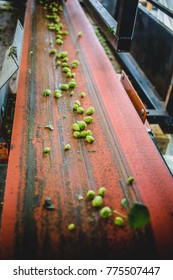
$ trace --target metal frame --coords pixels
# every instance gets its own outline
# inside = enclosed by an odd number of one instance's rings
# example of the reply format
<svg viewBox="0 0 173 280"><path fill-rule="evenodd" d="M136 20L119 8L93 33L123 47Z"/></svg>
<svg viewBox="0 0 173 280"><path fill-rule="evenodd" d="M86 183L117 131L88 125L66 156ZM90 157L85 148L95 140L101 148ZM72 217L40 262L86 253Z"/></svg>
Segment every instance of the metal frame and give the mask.
<svg viewBox="0 0 173 280"><path fill-rule="evenodd" d="M119 5L119 9L117 17L117 21L110 15L98 0L84 0L82 1L90 12L102 26L105 31L110 31L110 38L112 34L113 38L114 36L113 42L114 40L115 47L118 52L129 52L130 50L133 34L136 17L138 6L138 0L124 0L120 1Z"/></svg>
<svg viewBox="0 0 173 280"><path fill-rule="evenodd" d="M148 0L146 1L152 4L157 8L163 12L170 17L173 18L173 11L172 11L155 0Z"/></svg>
<svg viewBox="0 0 173 280"><path fill-rule="evenodd" d="M132 23L129 18L130 24L127 24L127 16L128 8L132 14L131 6L130 7L127 5L132 5L133 1L117 0L116 10L114 18L108 13L98 1L88 0L89 1L83 0L86 7L89 11L91 15L99 25L102 31L111 45L114 50L118 51L116 54L117 58L123 63L124 68L127 72L133 79L136 86L139 92L140 96L143 96L143 101L148 106L147 112L148 114L147 119L152 122L157 122L163 127L165 131L169 132L173 132L172 117L168 114L171 114L172 108L172 99L168 100L166 107L163 106L163 102L157 98L157 93L151 83L147 77L141 69L133 58L130 53L124 53L131 49L130 48L132 39L132 36L130 40L130 29L133 35L132 27ZM112 33L108 32L108 28L115 26ZM134 5L139 1L134 0ZM124 41L123 34L126 39Z"/></svg>
<svg viewBox="0 0 173 280"><path fill-rule="evenodd" d="M116 34L118 42L118 45L117 50L120 51L125 50L129 51L131 46L134 29L136 18L138 6L138 0L132 0L134 1L128 0L121 0L119 3L118 15L117 22L118 22Z"/></svg>

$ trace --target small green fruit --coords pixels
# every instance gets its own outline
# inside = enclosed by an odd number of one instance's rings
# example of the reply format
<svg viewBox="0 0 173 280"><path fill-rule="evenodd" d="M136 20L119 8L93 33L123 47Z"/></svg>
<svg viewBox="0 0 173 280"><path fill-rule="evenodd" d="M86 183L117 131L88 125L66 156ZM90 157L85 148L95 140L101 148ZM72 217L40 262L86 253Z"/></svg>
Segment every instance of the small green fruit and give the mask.
<svg viewBox="0 0 173 280"><path fill-rule="evenodd" d="M100 189L99 187L98 194L99 195L103 197L105 195L105 191L106 191L105 187L101 187Z"/></svg>
<svg viewBox="0 0 173 280"><path fill-rule="evenodd" d="M97 195L92 202L92 205L95 207L100 207L102 205L103 201L102 197L98 195Z"/></svg>
<svg viewBox="0 0 173 280"><path fill-rule="evenodd" d="M76 104L73 105L73 110L75 110L76 111L79 106Z"/></svg>
<svg viewBox="0 0 173 280"><path fill-rule="evenodd" d="M115 217L114 222L115 225L122 226L124 225L124 221L122 217Z"/></svg>
<svg viewBox="0 0 173 280"><path fill-rule="evenodd" d="M93 190L89 190L86 195L89 199L93 199L95 195L95 192Z"/></svg>
<svg viewBox="0 0 173 280"><path fill-rule="evenodd" d="M92 123L93 119L91 116L88 116L84 118L84 120L87 124Z"/></svg>
<svg viewBox="0 0 173 280"><path fill-rule="evenodd" d="M81 92L80 95L81 98L83 98L87 95L83 92Z"/></svg>
<svg viewBox="0 0 173 280"><path fill-rule="evenodd" d="M80 138L81 137L81 133L79 131L75 131L73 134L74 137L76 138Z"/></svg>
<svg viewBox="0 0 173 280"><path fill-rule="evenodd" d="M93 114L95 110L94 111L94 107L89 107L86 112L87 115L92 115Z"/></svg>
<svg viewBox="0 0 173 280"><path fill-rule="evenodd" d="M72 126L72 129L76 131L80 131L80 127L78 123L74 123Z"/></svg>
<svg viewBox="0 0 173 280"><path fill-rule="evenodd" d="M78 107L77 109L77 113L82 114L84 113L84 109L82 107Z"/></svg>
<svg viewBox="0 0 173 280"><path fill-rule="evenodd" d="M55 49L51 49L49 52L49 54L56 54L57 52L57 50Z"/></svg>
<svg viewBox="0 0 173 280"><path fill-rule="evenodd" d="M100 216L104 218L109 218L112 214L112 212L110 208L106 206L102 208L100 212Z"/></svg>
<svg viewBox="0 0 173 280"><path fill-rule="evenodd" d="M87 124L83 121L77 121L78 126L79 124L80 130L85 130L85 129L87 126Z"/></svg>
<svg viewBox="0 0 173 280"><path fill-rule="evenodd" d="M50 147L44 147L43 152L44 153L50 153L50 149L51 151Z"/></svg>
<svg viewBox="0 0 173 280"><path fill-rule="evenodd" d="M84 130L80 132L80 136L83 138L85 138L87 136L87 132L88 131Z"/></svg>
<svg viewBox="0 0 173 280"><path fill-rule="evenodd" d="M89 143L93 143L94 141L94 137L89 135L86 136L86 141Z"/></svg>
<svg viewBox="0 0 173 280"><path fill-rule="evenodd" d="M80 101L76 100L75 100L74 104L77 104L79 106L77 107L81 106L81 105Z"/></svg>
<svg viewBox="0 0 173 280"><path fill-rule="evenodd" d="M45 89L43 92L44 97L45 96L48 96L52 94L50 93L52 93L50 89Z"/></svg>
<svg viewBox="0 0 173 280"><path fill-rule="evenodd" d="M86 136L92 136L92 134L91 130L87 130L86 133L87 131Z"/></svg>
<svg viewBox="0 0 173 280"><path fill-rule="evenodd" d="M56 67L60 66L61 65L61 61L58 60L56 63Z"/></svg>
<svg viewBox="0 0 173 280"><path fill-rule="evenodd" d="M60 84L59 87L61 90L66 90L66 92L69 88L69 85L67 84Z"/></svg>
<svg viewBox="0 0 173 280"><path fill-rule="evenodd" d="M72 81L70 81L68 85L70 89L71 88L75 88L76 86L76 82Z"/></svg>
<svg viewBox="0 0 173 280"><path fill-rule="evenodd" d="M73 223L68 225L68 230L71 231L75 229L75 225Z"/></svg>
<svg viewBox="0 0 173 280"><path fill-rule="evenodd" d="M54 95L57 99L58 98L62 97L62 93L61 90L55 90Z"/></svg>
<svg viewBox="0 0 173 280"><path fill-rule="evenodd" d="M129 184L132 184L133 180L134 182L134 177L130 176L127 180L128 185Z"/></svg>
<svg viewBox="0 0 173 280"><path fill-rule="evenodd" d="M70 144L66 144L64 147L65 152L66 151L70 149L71 148Z"/></svg>
<svg viewBox="0 0 173 280"><path fill-rule="evenodd" d="M63 73L70 73L70 69L67 67L63 67L62 70Z"/></svg>

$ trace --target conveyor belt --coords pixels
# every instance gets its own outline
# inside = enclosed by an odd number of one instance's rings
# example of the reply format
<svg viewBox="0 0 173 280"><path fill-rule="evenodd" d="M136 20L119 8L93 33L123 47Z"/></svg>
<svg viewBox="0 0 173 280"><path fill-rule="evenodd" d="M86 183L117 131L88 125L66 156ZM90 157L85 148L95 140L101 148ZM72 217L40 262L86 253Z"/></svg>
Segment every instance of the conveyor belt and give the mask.
<svg viewBox="0 0 173 280"><path fill-rule="evenodd" d="M44 97L43 93L44 89L49 88L53 91L61 83L67 81L60 68L56 69L55 60L49 53L51 39L55 42L54 33L49 31L47 27L46 11L33 0L28 0L25 21L25 30L15 113L3 209L1 237L1 258L6 259L84 259L173 258L173 180L133 106L112 66L94 33L77 0L67 1L64 5L64 12L60 20L69 31L62 46L56 48L60 51L68 51L68 56L71 61L78 59L80 63L75 71L77 86L74 90L74 96L70 96L68 92L64 92L60 99L55 99L53 95ZM101 218L99 213L100 209L95 209L86 197L86 192L90 189L97 191L102 186L106 186L106 193L103 199L104 205L126 214L127 210L121 206L121 199L126 197L130 204L136 201L142 202L148 207L151 217L151 223L142 229L135 230L130 228L126 221L124 227L119 227L114 224L115 213L108 219ZM80 100L85 110L91 105L96 109L93 116L94 122L88 125L88 129L92 130L95 141L91 144L82 139L73 138L72 125L76 120L82 120L83 116L73 111L73 104L76 99ZM52 212L44 208L45 197L50 197L55 208ZM49 154L43 155L43 150L45 146L52 148ZM128 176L133 176L135 180L131 185L127 184ZM71 232L67 228L70 223L75 223L75 229ZM68 142L71 146L70 151L64 151L64 146ZM46 124L53 124L54 130L45 129ZM83 31L83 37L77 38L78 31ZM79 96L81 92L87 93L84 99ZM78 200L78 195L83 196L83 200Z"/></svg>

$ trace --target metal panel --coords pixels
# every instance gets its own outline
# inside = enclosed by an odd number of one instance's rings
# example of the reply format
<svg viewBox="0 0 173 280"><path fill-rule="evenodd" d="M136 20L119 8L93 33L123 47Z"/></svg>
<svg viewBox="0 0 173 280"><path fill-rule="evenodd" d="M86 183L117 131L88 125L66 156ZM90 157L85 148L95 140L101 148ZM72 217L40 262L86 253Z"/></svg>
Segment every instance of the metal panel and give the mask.
<svg viewBox="0 0 173 280"><path fill-rule="evenodd" d="M19 21L20 20L18 20L14 37L13 43L9 48L6 53L4 62L0 77L0 90L4 85L12 76L19 68L20 61L20 57L22 45L23 33L23 28Z"/></svg>
<svg viewBox="0 0 173 280"><path fill-rule="evenodd" d="M138 11L138 14L135 29L131 51L131 54L154 86L161 97L163 101L165 101L169 86L171 82L173 66L173 37L171 31L164 27L158 20L148 13L145 9L141 7Z"/></svg>

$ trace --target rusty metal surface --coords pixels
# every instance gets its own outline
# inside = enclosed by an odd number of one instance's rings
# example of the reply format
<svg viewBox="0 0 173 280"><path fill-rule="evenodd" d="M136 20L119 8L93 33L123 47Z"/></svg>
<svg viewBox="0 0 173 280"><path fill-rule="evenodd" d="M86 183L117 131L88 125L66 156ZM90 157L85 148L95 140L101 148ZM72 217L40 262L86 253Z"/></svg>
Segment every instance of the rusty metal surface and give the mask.
<svg viewBox="0 0 173 280"><path fill-rule="evenodd" d="M121 75L121 79L122 84L126 91L137 112L143 123L145 123L147 115L147 112L145 107L132 85L124 71L122 71Z"/></svg>
<svg viewBox="0 0 173 280"><path fill-rule="evenodd" d="M0 142L0 164L3 163L7 163L8 161L8 148L7 143L4 143Z"/></svg>
<svg viewBox="0 0 173 280"><path fill-rule="evenodd" d="M2 259L85 259L172 258L173 236L173 182L172 178L131 103L120 81L87 20L77 0L67 1L64 6L64 14L61 21L70 34L64 40L63 46L57 48L61 50L66 50L71 61L76 58L81 62L76 71L76 79L77 85L73 98L67 93L63 93L63 97L57 100L52 96L47 97L43 96L43 90L47 88L54 90L65 78L60 69L55 69L55 61L49 54L50 47L49 43L50 39L54 40L54 34L47 29L46 12L41 6L37 6L34 0L28 0L25 22L25 31L14 122L3 209L0 253ZM106 192L103 204L126 214L120 203L121 199L126 196L129 201L141 201L148 206L151 216L151 223L142 230L133 230L125 223L125 227L116 227L113 222L114 215L109 219L100 219L99 210L93 208L90 201L85 197L88 189L98 190L102 186L106 186ZM73 112L73 102L79 98L85 110L90 106L95 106L94 122L87 127L93 131L95 140L93 144L86 143L84 139L74 139L71 127L73 122L84 117ZM44 206L45 197L51 197L55 210L47 211ZM43 149L46 145L51 148L50 154L43 157ZM132 186L127 185L127 179L130 175L136 178ZM44 128L49 122L54 126L53 132ZM74 231L68 231L67 227L72 222L76 226ZM71 149L65 152L64 147L65 143L70 143ZM83 100L79 96L80 92L86 92L87 96ZM80 30L84 35L80 39L76 36ZM80 202L77 195L83 195L84 199Z"/></svg>

